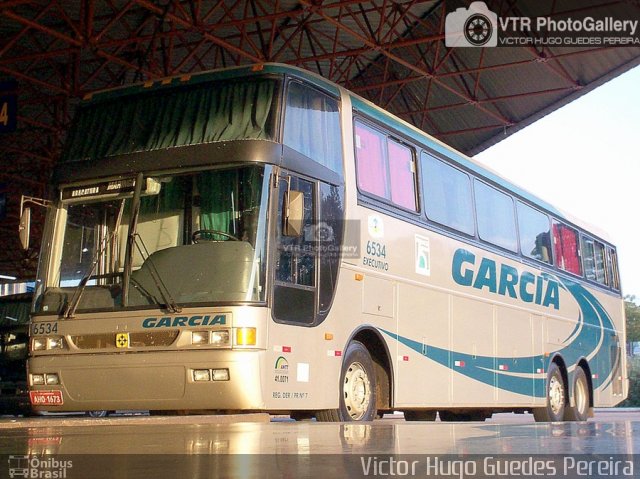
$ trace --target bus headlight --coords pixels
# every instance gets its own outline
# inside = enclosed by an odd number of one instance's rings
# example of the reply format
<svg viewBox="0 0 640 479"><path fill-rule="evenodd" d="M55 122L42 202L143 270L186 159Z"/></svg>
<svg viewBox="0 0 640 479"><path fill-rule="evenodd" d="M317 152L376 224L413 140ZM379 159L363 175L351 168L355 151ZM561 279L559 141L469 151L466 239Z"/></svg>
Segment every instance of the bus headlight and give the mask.
<svg viewBox="0 0 640 479"><path fill-rule="evenodd" d="M37 337L32 339L32 350L36 351L45 350L46 350L47 340L47 338L39 337Z"/></svg>
<svg viewBox="0 0 640 479"><path fill-rule="evenodd" d="M31 374L31 385L44 385L45 383L45 375L43 374Z"/></svg>
<svg viewBox="0 0 640 479"><path fill-rule="evenodd" d="M209 369L195 369L197 370L193 370L193 377L194 381L210 381L211 379L211 373Z"/></svg>
<svg viewBox="0 0 640 479"><path fill-rule="evenodd" d="M235 328L235 345L240 346L252 346L256 344L256 328L252 327L243 327L239 328Z"/></svg>
<svg viewBox="0 0 640 479"><path fill-rule="evenodd" d="M193 345L197 345L208 344L209 335L209 331L192 331L191 336L192 334L192 343Z"/></svg>
<svg viewBox="0 0 640 479"><path fill-rule="evenodd" d="M48 385L56 385L60 384L59 378L58 374L45 374L45 383Z"/></svg>
<svg viewBox="0 0 640 479"><path fill-rule="evenodd" d="M32 351L39 351L60 349L64 349L66 344L64 338L60 336L56 336L52 337L36 337L32 339L31 346Z"/></svg>
<svg viewBox="0 0 640 479"><path fill-rule="evenodd" d="M49 337L51 338L47 338L47 349L63 349L65 344L64 339L63 337Z"/></svg>
<svg viewBox="0 0 640 479"><path fill-rule="evenodd" d="M229 345L230 341L230 335L228 330L216 330L211 332L211 339L210 341L212 345L217 346L225 346Z"/></svg>

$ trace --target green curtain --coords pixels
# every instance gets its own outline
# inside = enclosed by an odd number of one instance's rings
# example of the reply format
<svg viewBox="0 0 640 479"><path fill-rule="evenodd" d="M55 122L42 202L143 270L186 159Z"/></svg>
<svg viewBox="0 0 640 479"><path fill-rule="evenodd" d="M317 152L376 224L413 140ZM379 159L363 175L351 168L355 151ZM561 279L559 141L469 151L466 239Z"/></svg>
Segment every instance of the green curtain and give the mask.
<svg viewBox="0 0 640 479"><path fill-rule="evenodd" d="M185 181L190 181L190 178L184 177L173 177L171 181L162 183L159 195L143 196L140 201L140 214L153 214L163 211L169 211L180 210L184 208L186 186ZM125 212L128 213L128 207ZM127 206L130 204L127 201Z"/></svg>
<svg viewBox="0 0 640 479"><path fill-rule="evenodd" d="M277 101L278 80L266 78L248 80L216 82L167 90L150 91L136 96L123 96L112 100L99 102L80 108L71 131L62 161L93 160L109 156L181 146L238 139L274 139L274 113Z"/></svg>
<svg viewBox="0 0 640 479"><path fill-rule="evenodd" d="M243 212L250 210L259 206L262 181L260 168L252 167L238 169L202 172L198 177L197 187L200 195L200 228L223 231L237 236L241 235L239 230L242 226L239 222Z"/></svg>

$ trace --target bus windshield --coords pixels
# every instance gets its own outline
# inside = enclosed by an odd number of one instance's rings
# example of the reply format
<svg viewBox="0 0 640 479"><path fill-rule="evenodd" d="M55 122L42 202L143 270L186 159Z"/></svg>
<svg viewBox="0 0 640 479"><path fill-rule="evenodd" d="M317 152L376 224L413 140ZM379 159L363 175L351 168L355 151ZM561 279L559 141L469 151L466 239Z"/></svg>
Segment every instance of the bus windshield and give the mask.
<svg viewBox="0 0 640 479"><path fill-rule="evenodd" d="M90 198L63 204L57 227L61 232L55 236L62 239L59 257L55 260L46 289L37 302L38 311L62 313L73 302L75 311L110 310L132 307L178 305L204 303L264 301L266 217L267 188L263 186L265 175L263 166L244 166L231 169L201 171L193 174L153 177L160 186L160 191L140 197L138 218L134 223L133 236L127 248L131 224L131 213L136 206L131 197L102 200ZM127 267L132 273L125 274Z"/></svg>

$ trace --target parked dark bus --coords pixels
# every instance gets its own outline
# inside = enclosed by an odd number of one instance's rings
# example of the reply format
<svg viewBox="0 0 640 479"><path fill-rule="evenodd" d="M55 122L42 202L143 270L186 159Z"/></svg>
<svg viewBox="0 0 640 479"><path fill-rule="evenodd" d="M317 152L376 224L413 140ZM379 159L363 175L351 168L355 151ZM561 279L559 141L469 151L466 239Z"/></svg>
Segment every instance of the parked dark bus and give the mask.
<svg viewBox="0 0 640 479"><path fill-rule="evenodd" d="M0 297L0 414L27 414L30 410L30 404L26 379L26 363L28 352L28 331L29 315L32 298L31 292Z"/></svg>

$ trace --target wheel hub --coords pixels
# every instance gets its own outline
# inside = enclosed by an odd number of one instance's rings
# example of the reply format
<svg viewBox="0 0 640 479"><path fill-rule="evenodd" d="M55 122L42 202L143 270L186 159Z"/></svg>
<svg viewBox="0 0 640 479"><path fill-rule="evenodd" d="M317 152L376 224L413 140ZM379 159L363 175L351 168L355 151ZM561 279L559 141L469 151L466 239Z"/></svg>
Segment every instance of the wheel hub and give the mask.
<svg viewBox="0 0 640 479"><path fill-rule="evenodd" d="M370 381L364 367L359 362L355 362L350 365L345 375L344 382L344 403L348 413L353 420L357 420L363 417L368 409L371 398L371 390Z"/></svg>
<svg viewBox="0 0 640 479"><path fill-rule="evenodd" d="M561 381L557 377L553 376L550 381L549 386L549 403L552 410L554 414L559 414L564 404L564 389Z"/></svg>

